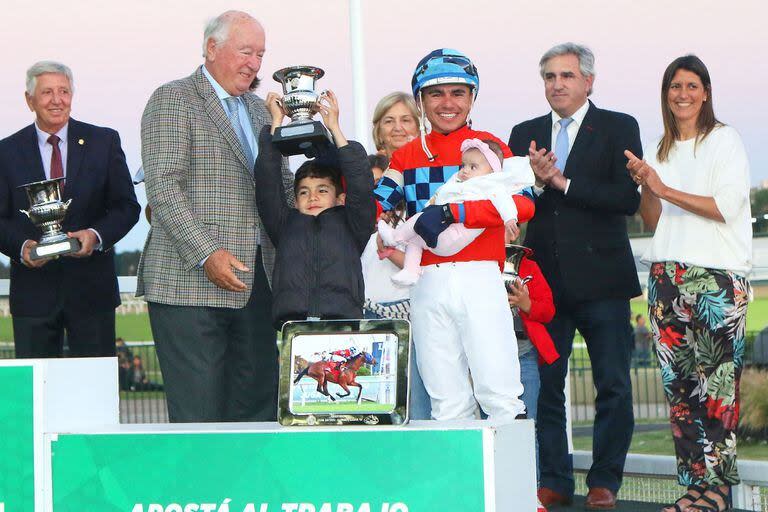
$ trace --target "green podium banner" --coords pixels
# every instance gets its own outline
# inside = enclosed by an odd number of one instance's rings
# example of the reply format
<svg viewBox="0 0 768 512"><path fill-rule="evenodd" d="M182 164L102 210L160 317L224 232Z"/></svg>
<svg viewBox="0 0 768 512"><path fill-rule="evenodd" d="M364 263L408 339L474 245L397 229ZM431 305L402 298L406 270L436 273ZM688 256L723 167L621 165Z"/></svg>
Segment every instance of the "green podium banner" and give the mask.
<svg viewBox="0 0 768 512"><path fill-rule="evenodd" d="M0 366L0 512L34 512L35 500L34 461L34 417L33 394L33 366Z"/></svg>
<svg viewBox="0 0 768 512"><path fill-rule="evenodd" d="M51 439L53 512L384 512L485 511L486 490L483 463L484 435L482 430L392 430L313 431L120 433L106 434L61 434Z"/></svg>

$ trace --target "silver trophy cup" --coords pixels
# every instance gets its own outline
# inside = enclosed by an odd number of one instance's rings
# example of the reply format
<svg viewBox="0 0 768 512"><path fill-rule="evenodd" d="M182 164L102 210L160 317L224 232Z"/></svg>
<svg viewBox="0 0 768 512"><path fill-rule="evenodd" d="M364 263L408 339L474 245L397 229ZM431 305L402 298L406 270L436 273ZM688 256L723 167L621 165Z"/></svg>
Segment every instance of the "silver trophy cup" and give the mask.
<svg viewBox="0 0 768 512"><path fill-rule="evenodd" d="M320 96L315 90L315 84L317 80L324 76L324 70L311 66L293 66L278 70L273 75L273 79L282 84L283 92L283 108L291 119L290 123L275 130L273 142L285 156L303 154L309 157L316 156L319 148L330 144L331 140L327 130L321 122L311 120L316 112L316 106Z"/></svg>
<svg viewBox="0 0 768 512"><path fill-rule="evenodd" d="M56 178L48 180L30 183L23 185L18 188L24 188L28 198L30 206L29 210L21 210L30 220L34 225L41 229L42 235L38 243L30 252L30 260L36 260L53 257L79 251L81 246L77 239L68 237L62 230L62 222L71 203L71 199L65 202L61 200L60 182L65 178Z"/></svg>
<svg viewBox="0 0 768 512"><path fill-rule="evenodd" d="M502 276L507 290L511 292L512 284L516 280L520 280L524 285L531 280L533 276L520 276L519 271L520 264L523 257L532 254L532 250L526 247L518 245L509 244L505 246L506 256Z"/></svg>

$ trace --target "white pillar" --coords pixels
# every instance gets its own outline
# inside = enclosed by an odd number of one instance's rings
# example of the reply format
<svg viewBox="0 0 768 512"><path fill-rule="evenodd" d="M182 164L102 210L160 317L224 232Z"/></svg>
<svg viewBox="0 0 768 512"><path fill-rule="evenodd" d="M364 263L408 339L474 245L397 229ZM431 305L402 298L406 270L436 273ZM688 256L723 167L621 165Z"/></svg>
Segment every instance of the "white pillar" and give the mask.
<svg viewBox="0 0 768 512"><path fill-rule="evenodd" d="M369 141L370 121L367 110L364 50L364 43L362 19L362 0L349 0L350 38L355 120L355 140L359 141L370 153L371 149Z"/></svg>

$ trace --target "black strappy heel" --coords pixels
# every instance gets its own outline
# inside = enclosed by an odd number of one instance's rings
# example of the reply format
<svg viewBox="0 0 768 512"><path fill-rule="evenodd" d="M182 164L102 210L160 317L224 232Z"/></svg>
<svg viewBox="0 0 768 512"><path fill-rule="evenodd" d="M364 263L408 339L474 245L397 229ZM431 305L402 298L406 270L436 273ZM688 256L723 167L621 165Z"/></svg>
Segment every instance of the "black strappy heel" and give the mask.
<svg viewBox="0 0 768 512"><path fill-rule="evenodd" d="M691 506L702 497L707 490L707 487L697 485L693 484L688 486L686 494L680 497L675 503L664 506L664 510L671 507L674 508L675 512L683 512L683 508L680 506L680 502L684 500L688 500L690 502L688 506L689 508ZM699 493L696 495L690 494L692 492Z"/></svg>
<svg viewBox="0 0 768 512"><path fill-rule="evenodd" d="M720 486L709 486L706 490L699 498L697 501L701 500L705 501L708 505L701 505L693 504L688 508L704 512L724 512L732 510L732 491L730 485L728 488L728 494L725 494L720 488ZM710 492L713 493L721 497L724 504L724 508L721 508L717 501L705 494Z"/></svg>

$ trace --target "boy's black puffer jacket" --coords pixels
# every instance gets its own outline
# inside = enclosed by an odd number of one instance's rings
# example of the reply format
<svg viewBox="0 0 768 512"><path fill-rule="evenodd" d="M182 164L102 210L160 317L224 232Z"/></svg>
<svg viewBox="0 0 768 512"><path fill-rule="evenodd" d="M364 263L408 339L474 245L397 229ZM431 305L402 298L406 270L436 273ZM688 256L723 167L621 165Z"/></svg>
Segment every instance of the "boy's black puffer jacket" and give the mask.
<svg viewBox="0 0 768 512"><path fill-rule="evenodd" d="M327 209L316 216L306 215L287 205L280 169L281 155L273 145L270 126L264 126L259 138L259 153L255 167L256 202L263 225L276 248L277 254L272 280L273 304L272 315L275 328L280 329L285 321L317 317L325 319L362 318L362 306L364 299L364 288L360 258L374 228L376 212L372 175L365 150L359 143L353 141L338 150L340 169L346 182L346 205Z"/></svg>

